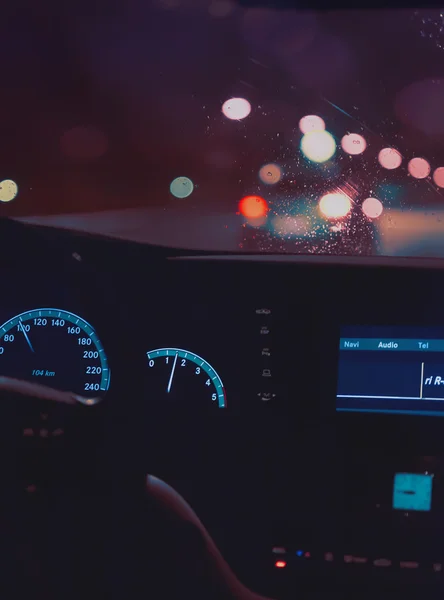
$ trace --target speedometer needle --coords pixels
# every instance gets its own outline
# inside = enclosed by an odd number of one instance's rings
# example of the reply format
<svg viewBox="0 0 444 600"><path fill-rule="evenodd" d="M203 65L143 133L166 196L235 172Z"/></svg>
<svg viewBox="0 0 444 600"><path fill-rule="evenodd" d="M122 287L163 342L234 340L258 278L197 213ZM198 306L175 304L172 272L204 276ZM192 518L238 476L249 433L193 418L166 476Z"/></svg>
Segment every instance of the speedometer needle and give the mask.
<svg viewBox="0 0 444 600"><path fill-rule="evenodd" d="M23 333L28 344L32 352L35 352L29 338L23 325L21 321L19 321L19 327Z"/></svg>
<svg viewBox="0 0 444 600"><path fill-rule="evenodd" d="M175 357L172 368L171 372L167 389L167 393L169 393L171 389L172 385L173 378L175 370L177 360L178 356L178 354L176 351Z"/></svg>

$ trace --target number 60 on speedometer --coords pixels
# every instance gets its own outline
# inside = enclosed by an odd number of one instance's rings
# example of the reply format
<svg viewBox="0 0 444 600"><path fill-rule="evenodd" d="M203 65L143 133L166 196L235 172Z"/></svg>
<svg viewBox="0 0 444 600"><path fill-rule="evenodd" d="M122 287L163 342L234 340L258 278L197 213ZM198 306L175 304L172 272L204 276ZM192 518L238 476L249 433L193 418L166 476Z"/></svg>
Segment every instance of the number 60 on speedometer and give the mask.
<svg viewBox="0 0 444 600"><path fill-rule="evenodd" d="M74 313L54 308L40 308L19 314L0 326L0 375L42 384L64 391L68 391L87 398L101 396L107 391L110 381L110 374L107 358L102 345L93 327L83 319Z"/></svg>

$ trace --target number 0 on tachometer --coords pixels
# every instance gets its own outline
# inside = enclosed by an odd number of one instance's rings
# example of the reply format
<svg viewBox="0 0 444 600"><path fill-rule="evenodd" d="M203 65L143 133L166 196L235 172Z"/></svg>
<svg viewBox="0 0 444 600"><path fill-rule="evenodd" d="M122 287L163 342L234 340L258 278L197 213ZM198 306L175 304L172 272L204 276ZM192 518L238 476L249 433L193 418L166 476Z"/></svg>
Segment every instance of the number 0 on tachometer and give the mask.
<svg viewBox="0 0 444 600"><path fill-rule="evenodd" d="M21 313L0 326L0 375L43 384L60 390L67 391L86 397L95 397L103 395L109 387L110 375L107 358L101 343L93 327L79 316L67 311L51 308L42 308Z"/></svg>

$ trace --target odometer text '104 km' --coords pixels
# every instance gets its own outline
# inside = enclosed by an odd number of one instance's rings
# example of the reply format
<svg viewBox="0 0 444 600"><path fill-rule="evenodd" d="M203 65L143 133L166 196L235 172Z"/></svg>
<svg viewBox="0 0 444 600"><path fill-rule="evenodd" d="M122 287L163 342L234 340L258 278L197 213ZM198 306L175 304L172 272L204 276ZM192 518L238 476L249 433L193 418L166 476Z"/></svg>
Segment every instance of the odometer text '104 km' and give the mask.
<svg viewBox="0 0 444 600"><path fill-rule="evenodd" d="M60 390L67 391L86 397L97 397L103 395L109 387L110 375L107 358L101 343L93 327L79 316L67 311L51 308L42 308L21 313L0 326L0 375L43 384Z"/></svg>

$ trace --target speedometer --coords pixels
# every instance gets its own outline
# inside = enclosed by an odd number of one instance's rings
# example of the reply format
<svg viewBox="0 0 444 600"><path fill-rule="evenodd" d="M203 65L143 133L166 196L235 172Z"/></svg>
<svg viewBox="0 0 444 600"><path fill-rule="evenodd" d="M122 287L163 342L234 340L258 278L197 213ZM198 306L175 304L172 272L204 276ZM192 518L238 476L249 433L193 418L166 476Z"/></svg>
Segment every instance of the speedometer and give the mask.
<svg viewBox="0 0 444 600"><path fill-rule="evenodd" d="M0 326L0 375L43 384L57 389L74 393L88 398L101 396L107 391L110 381L110 374L107 358L101 343L93 327L83 319L74 313L53 308L42 308L21 313Z"/></svg>

